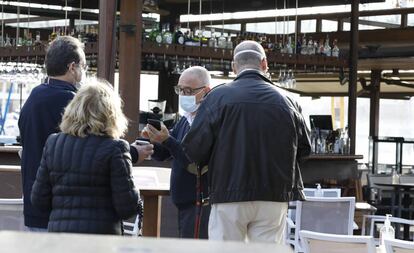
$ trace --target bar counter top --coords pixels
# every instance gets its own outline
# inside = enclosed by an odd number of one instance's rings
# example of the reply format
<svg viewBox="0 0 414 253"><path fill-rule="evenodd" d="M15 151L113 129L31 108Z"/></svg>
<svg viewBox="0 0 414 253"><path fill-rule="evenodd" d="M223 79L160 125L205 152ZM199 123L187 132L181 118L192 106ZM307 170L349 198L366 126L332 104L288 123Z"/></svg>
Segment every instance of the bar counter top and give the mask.
<svg viewBox="0 0 414 253"><path fill-rule="evenodd" d="M351 155L333 154L312 154L306 158L304 159L307 160L339 160L337 161L344 160L356 160L363 159L363 155Z"/></svg>
<svg viewBox="0 0 414 253"><path fill-rule="evenodd" d="M18 153L22 148L21 146L15 145L6 145L4 146L0 146L0 152L14 153Z"/></svg>

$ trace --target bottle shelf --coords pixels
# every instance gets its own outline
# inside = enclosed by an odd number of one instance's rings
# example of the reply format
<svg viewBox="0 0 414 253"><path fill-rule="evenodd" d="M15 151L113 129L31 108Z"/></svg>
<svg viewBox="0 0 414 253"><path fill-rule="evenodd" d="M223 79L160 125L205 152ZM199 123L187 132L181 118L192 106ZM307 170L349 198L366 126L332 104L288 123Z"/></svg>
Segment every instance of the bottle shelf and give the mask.
<svg viewBox="0 0 414 253"><path fill-rule="evenodd" d="M188 57L197 59L232 61L233 50L227 49L203 47L187 46L175 44L159 44L151 42L143 42L142 47L142 53L146 54L163 55L171 57ZM321 55L313 55L287 54L275 52L267 52L267 58L270 65L278 64L279 65L294 65L298 67L302 65L307 66L323 66L327 68L347 68L347 60L342 58L333 57L329 57ZM42 45L31 46L9 47L0 47L0 58L4 61L20 61L24 58L28 58L35 57L44 58L46 50L46 44L40 44ZM85 43L85 52L87 55L98 54L98 42Z"/></svg>

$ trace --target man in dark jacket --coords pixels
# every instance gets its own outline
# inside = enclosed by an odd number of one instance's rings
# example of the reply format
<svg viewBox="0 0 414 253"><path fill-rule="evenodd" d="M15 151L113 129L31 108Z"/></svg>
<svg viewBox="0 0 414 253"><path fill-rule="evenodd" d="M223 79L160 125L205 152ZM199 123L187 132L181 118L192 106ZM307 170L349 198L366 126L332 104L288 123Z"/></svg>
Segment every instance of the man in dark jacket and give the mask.
<svg viewBox="0 0 414 253"><path fill-rule="evenodd" d="M49 213L40 211L31 205L30 198L33 183L34 183L42 154L43 148L47 138L51 134L59 131L58 127L65 107L73 98L78 86L84 77L87 69L83 44L78 40L69 36L61 36L51 43L46 54L45 64L48 77L46 82L34 88L22 109L18 123L23 147L21 164L23 192L24 198L24 211L25 225L32 231L46 231L49 218ZM131 155L135 163L138 158L138 151L131 147ZM147 154L143 154L142 158L153 152L150 146Z"/></svg>
<svg viewBox="0 0 414 253"><path fill-rule="evenodd" d="M296 104L282 94L265 76L268 68L265 52L261 45L253 41L244 41L234 49L233 70L238 76L233 82L216 87L206 97L200 107L190 130L184 139L182 145L190 160L202 165L208 164L209 174L211 211L209 225L209 238L217 240L241 240L258 241L282 243L288 203L301 186L298 160L310 153L310 147L308 131L303 118Z"/></svg>
<svg viewBox="0 0 414 253"><path fill-rule="evenodd" d="M178 210L178 224L179 236L183 238L194 238L194 232L196 213L196 175L188 171L189 167L195 168L195 165L190 162L184 153L181 144L182 140L189 130L197 111L203 97L209 91L209 87L211 80L210 75L206 69L202 67L190 67L183 72L174 91L179 95L179 99L180 107L185 111L184 115L174 127L170 133L163 124L160 132L150 125L147 125L143 132L143 136L148 137L154 145L154 153L151 158L158 160L165 160L171 157L173 158L173 162L170 181L170 191L173 202ZM203 206L201 216L200 232L199 238L208 238L208 219L210 211L210 206ZM208 196L207 174L203 174L201 182L204 197Z"/></svg>
<svg viewBox="0 0 414 253"><path fill-rule="evenodd" d="M81 81L86 69L85 55L82 44L76 39L64 36L57 39L51 43L47 51L45 64L48 77L46 82L34 88L22 109L19 120L19 127L23 149L21 166L22 170L22 181L24 200L24 210L25 224L31 231L46 230L49 218L49 213L43 212L33 207L30 201L30 196L33 183L34 183L42 155L43 147L48 136L52 133L58 132L58 126L61 120L61 116L65 107L73 98L77 90L76 85Z"/></svg>

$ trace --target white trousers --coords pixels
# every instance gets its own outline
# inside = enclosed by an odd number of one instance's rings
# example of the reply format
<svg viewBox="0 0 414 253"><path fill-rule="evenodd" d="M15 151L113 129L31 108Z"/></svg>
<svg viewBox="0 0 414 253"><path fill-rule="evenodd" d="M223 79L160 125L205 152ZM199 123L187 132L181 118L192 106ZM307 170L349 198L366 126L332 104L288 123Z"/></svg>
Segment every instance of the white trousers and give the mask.
<svg viewBox="0 0 414 253"><path fill-rule="evenodd" d="M283 244L286 216L288 207L288 203L282 202L254 201L250 201L248 202L239 202L212 204L209 222L209 239L214 240L250 241L251 242L269 242Z"/></svg>

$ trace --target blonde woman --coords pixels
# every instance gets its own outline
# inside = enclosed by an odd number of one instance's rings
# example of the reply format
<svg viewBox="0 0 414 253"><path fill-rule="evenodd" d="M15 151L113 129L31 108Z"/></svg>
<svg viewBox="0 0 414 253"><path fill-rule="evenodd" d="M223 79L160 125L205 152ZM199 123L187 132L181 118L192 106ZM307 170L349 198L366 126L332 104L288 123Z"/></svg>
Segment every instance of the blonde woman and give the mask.
<svg viewBox="0 0 414 253"><path fill-rule="evenodd" d="M95 80L83 86L66 108L60 125L61 133L53 134L47 139L40 165L32 191L31 200L34 206L42 210L50 213L48 227L49 232L93 233L98 234L122 234L121 220L128 218L137 213L139 197L138 193L131 178L131 160L129 145L126 141L119 139L127 129L127 120L122 112L121 99L107 82Z"/></svg>

